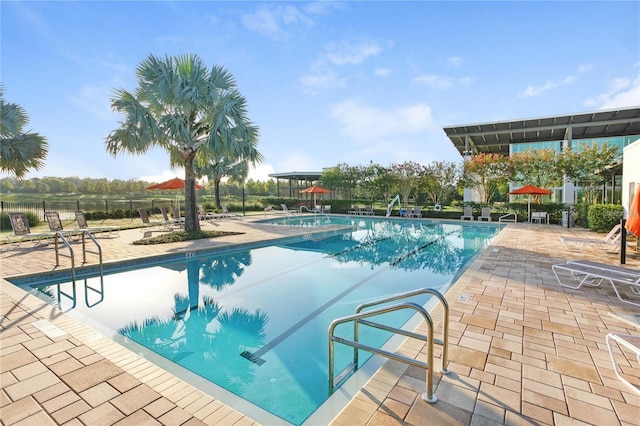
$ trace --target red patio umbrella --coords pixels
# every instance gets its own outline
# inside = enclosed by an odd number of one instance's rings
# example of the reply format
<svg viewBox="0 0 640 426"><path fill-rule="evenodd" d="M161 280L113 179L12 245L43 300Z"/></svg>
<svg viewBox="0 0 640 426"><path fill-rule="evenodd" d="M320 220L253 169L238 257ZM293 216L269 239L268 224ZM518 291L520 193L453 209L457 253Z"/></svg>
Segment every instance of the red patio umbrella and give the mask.
<svg viewBox="0 0 640 426"><path fill-rule="evenodd" d="M155 184L147 188L149 190L176 190L185 188L185 183L183 179L177 177L172 179L171 179L161 183ZM195 186L196 189L200 189L203 187L197 183Z"/></svg>
<svg viewBox="0 0 640 426"><path fill-rule="evenodd" d="M528 221L530 221L531 216L530 209L531 195L549 195L553 193L553 191L542 188L529 184L508 193L514 195L529 195L528 206Z"/></svg>
<svg viewBox="0 0 640 426"><path fill-rule="evenodd" d="M636 188L636 193L633 200L629 211L627 217L626 225L625 226L626 230L632 233L638 237L640 237L640 184L638 184Z"/></svg>
<svg viewBox="0 0 640 426"><path fill-rule="evenodd" d="M332 191L331 190L317 186L316 187L315 185L300 191L300 193L308 193L313 194L314 206L316 203L316 194L323 193L329 193Z"/></svg>
<svg viewBox="0 0 640 426"><path fill-rule="evenodd" d="M179 190L184 189L185 185L184 180L177 177L157 184L152 185L146 189L150 190ZM204 187L196 183L195 186L196 189L200 189ZM178 200L178 196L176 193L176 204L178 205L178 209L180 208Z"/></svg>

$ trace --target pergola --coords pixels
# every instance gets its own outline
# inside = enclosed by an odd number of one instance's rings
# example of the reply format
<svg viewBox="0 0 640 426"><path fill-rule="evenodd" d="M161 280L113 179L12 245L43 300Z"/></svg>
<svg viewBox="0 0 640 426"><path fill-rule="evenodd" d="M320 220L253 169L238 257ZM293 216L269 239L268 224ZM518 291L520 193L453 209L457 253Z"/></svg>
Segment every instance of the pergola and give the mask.
<svg viewBox="0 0 640 426"><path fill-rule="evenodd" d="M454 126L448 126L443 129L455 147L463 157L481 152L509 155L509 144L555 141L570 141L576 139L601 138L623 136L640 135L640 107L628 108L555 116Z"/></svg>
<svg viewBox="0 0 640 426"><path fill-rule="evenodd" d="M318 182L322 173L323 172L298 172L295 171L291 172L269 174L269 177L275 178L278 196L281 196L280 185L282 180L286 181L286 187L284 188L287 192L289 198L300 198L300 191Z"/></svg>

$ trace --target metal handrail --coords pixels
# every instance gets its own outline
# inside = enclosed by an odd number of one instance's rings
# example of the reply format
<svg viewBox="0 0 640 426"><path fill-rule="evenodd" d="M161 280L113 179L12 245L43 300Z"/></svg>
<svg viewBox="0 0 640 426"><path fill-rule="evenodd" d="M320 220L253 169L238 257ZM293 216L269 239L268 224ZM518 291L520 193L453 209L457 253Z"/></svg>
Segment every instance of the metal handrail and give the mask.
<svg viewBox="0 0 640 426"><path fill-rule="evenodd" d="M86 252L97 254L99 258L100 286L102 290L98 290L89 286L85 279L85 300L89 308L90 307L100 302L104 299L103 282L103 278L104 274L103 269L103 262L102 249L100 245L91 233L87 230L80 231L81 235L83 260L83 264L87 262L86 257ZM75 262L74 251L70 243L65 237L63 231L57 231L54 235L54 242L56 266L60 266L59 260L59 256L64 255L59 252L58 245L58 237L69 250L69 256L71 263L71 271L73 295L69 295L60 289L60 284L58 284L58 301L60 304L60 296L61 294L73 300L72 308L75 307L76 301L76 281ZM100 295L101 297L99 301L89 307L88 296L88 289L92 290ZM97 247L97 251L91 251L87 250L85 236L89 237Z"/></svg>
<svg viewBox="0 0 640 426"><path fill-rule="evenodd" d="M510 223L512 221L517 223L517 213L508 213L499 217L499 222L502 222L504 218L506 222L507 221L506 218L512 216L514 217L513 220L509 220Z"/></svg>
<svg viewBox="0 0 640 426"><path fill-rule="evenodd" d="M438 291L431 289L421 289L388 297L358 306L355 314L337 319L330 324L328 333L329 337L329 394L334 393L336 386L336 379L334 375L334 341L354 348L354 361L349 367L353 369L358 369L358 350L363 350L402 362L406 364L426 369L426 390L421 397L429 403L437 402L437 398L433 393L433 343L443 345L442 371L443 375L450 372L445 368L448 355L448 324L449 308L445 298ZM427 363L384 350L363 344L359 342L359 324L366 325L394 333L421 340L427 344ZM413 309L422 316L428 328L427 336L366 320L368 318L403 309ZM444 309L443 317L443 340L434 339L433 322L429 314L424 307L412 302L405 302L362 312L362 310L380 304L415 296L422 294L431 294L437 297L443 305ZM354 340L334 336L334 331L337 326L352 321L354 325ZM338 379L338 385L345 380L346 375Z"/></svg>
<svg viewBox="0 0 640 426"><path fill-rule="evenodd" d="M448 375L449 371L446 367L448 366L448 351L449 329L449 304L443 295L435 289L427 288L422 288L415 290L398 294L359 305L354 312L358 314L363 310L370 307L394 301L425 294L430 294L436 297L443 307L443 323L442 340L438 339L434 339L434 343L442 346L441 372ZM405 335L412 338L411 333L402 330L398 334ZM354 333L358 333L358 325L356 321L354 325ZM355 358L357 361L357 351L355 351Z"/></svg>

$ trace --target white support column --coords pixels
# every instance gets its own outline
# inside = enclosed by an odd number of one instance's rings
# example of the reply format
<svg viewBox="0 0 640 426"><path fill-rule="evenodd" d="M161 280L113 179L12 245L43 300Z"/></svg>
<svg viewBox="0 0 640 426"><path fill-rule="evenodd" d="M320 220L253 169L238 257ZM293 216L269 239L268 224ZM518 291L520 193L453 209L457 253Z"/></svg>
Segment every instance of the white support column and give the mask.
<svg viewBox="0 0 640 426"><path fill-rule="evenodd" d="M576 189L572 181L565 175L563 179L563 194L562 199L564 204L576 204ZM565 133L565 138L563 142L563 152L571 149L572 135L572 127L568 127Z"/></svg>

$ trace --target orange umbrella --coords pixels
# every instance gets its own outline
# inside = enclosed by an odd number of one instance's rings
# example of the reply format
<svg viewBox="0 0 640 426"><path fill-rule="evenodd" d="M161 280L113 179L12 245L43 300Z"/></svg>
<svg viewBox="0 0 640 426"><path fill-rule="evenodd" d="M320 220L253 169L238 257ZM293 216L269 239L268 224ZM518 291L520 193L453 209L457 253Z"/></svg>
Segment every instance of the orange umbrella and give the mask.
<svg viewBox="0 0 640 426"><path fill-rule="evenodd" d="M315 186L315 185L300 191L300 193L309 193L313 194L314 204L315 206L316 202L316 194L321 193L329 193L332 191L331 190L317 186Z"/></svg>
<svg viewBox="0 0 640 426"><path fill-rule="evenodd" d="M628 231L632 233L638 237L640 237L640 184L638 184L636 188L636 193L627 216L627 219L625 227Z"/></svg>
<svg viewBox="0 0 640 426"><path fill-rule="evenodd" d="M514 195L529 195L528 206L528 220L531 220L530 206L531 200L531 195L549 195L553 193L553 191L542 188L532 185L528 184L518 189L509 192L509 194Z"/></svg>
<svg viewBox="0 0 640 426"><path fill-rule="evenodd" d="M179 190L184 189L185 183L183 179L177 177L161 183L155 184L147 188L149 190ZM176 203L179 209L180 207L178 197L176 193ZM195 188L198 189L204 188L200 185L195 183Z"/></svg>
<svg viewBox="0 0 640 426"><path fill-rule="evenodd" d="M153 185L147 188L149 190L172 190L183 189L185 186L185 181L177 177L167 181ZM196 184L195 187L197 189L201 189L203 186Z"/></svg>

